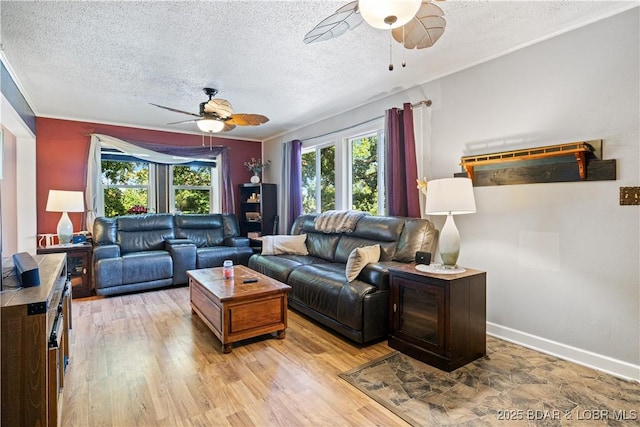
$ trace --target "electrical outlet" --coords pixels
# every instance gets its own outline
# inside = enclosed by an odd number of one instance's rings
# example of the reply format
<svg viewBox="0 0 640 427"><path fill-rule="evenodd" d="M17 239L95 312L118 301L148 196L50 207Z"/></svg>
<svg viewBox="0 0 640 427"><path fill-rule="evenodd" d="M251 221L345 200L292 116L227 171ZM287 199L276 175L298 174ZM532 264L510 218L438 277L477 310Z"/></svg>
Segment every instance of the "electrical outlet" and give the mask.
<svg viewBox="0 0 640 427"><path fill-rule="evenodd" d="M620 187L620 205L640 205L640 187Z"/></svg>

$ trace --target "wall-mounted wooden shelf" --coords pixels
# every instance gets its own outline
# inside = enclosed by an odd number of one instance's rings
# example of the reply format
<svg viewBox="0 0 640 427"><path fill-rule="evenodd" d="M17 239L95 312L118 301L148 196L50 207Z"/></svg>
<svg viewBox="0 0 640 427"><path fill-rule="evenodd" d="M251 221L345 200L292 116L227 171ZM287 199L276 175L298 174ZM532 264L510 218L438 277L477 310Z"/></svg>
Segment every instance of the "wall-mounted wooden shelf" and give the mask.
<svg viewBox="0 0 640 427"><path fill-rule="evenodd" d="M616 180L616 165L615 160L602 160L602 140L592 140L508 151L486 154L462 157L460 164L465 171L454 176L465 176L471 179L476 186L520 184L527 183L608 180Z"/></svg>

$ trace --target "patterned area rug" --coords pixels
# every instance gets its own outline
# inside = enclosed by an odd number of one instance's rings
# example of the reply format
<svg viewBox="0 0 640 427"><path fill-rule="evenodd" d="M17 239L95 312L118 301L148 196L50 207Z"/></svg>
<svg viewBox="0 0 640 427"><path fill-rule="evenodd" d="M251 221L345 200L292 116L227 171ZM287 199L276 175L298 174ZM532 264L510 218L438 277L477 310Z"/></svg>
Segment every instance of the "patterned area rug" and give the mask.
<svg viewBox="0 0 640 427"><path fill-rule="evenodd" d="M445 372L398 352L395 352L338 375L413 426L455 426L532 425L640 425L640 384L627 381L501 340L487 336L487 357L479 359L450 373Z"/></svg>

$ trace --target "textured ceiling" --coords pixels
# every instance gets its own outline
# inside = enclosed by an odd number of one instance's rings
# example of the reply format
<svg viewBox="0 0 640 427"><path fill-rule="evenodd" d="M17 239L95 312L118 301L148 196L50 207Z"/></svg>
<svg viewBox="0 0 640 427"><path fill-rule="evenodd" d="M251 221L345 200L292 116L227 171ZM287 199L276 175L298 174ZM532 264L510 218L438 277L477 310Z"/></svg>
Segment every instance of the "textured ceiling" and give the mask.
<svg viewBox="0 0 640 427"><path fill-rule="evenodd" d="M201 89L208 86L219 89L218 97L229 99L236 112L263 114L271 119L269 123L256 127L240 127L219 136L263 140L505 53L514 49L636 6L639 1L465 1L449 0L436 3L444 10L447 26L444 35L432 48L405 52L407 68L401 68L402 49L394 42L395 71L389 71L389 33L364 24L335 39L309 45L302 43L304 34L348 1L62 1L0 1L1 46L4 57L37 116L51 117L181 132L197 133L195 123L167 126L168 122L188 120L189 116L160 109L149 104L154 103L196 113L200 102L207 100Z"/></svg>

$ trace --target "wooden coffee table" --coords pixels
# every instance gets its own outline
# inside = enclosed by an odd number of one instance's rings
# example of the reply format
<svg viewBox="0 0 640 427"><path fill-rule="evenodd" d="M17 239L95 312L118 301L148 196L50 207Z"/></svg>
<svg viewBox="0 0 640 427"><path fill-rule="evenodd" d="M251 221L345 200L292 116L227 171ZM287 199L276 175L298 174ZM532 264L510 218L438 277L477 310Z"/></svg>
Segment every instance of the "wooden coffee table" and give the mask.
<svg viewBox="0 0 640 427"><path fill-rule="evenodd" d="M221 341L223 353L230 353L233 348L231 343L265 334L276 332L279 339L284 339L287 325L287 294L292 287L243 266L235 266L234 279L223 279L222 267L186 271L189 278L190 298L192 312L197 314ZM248 279L257 279L256 283L242 283Z"/></svg>

